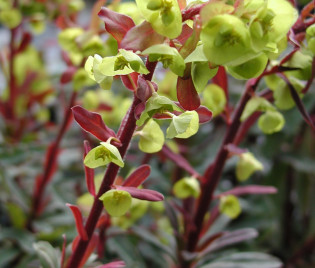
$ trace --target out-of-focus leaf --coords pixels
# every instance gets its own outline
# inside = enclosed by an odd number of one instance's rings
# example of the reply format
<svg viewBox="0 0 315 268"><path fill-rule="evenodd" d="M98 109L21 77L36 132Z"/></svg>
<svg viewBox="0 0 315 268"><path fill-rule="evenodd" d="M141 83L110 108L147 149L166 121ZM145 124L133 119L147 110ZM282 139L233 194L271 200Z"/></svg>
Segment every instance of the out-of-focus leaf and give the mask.
<svg viewBox="0 0 315 268"><path fill-rule="evenodd" d="M183 108L187 110L196 110L200 105L200 99L193 82L191 76L189 79L185 79L185 80L180 77L178 77L177 84L176 89L177 87L177 96L178 100Z"/></svg>
<svg viewBox="0 0 315 268"><path fill-rule="evenodd" d="M33 244L33 246L36 252L40 259L42 267L45 268L58 268L60 263L60 255L52 246L52 245L45 241L40 241L38 242Z"/></svg>
<svg viewBox="0 0 315 268"><path fill-rule="evenodd" d="M125 191L129 192L132 197L135 198L142 200L155 201L160 201L164 200L164 196L160 193L156 191L147 189L139 189L135 187L116 186L115 185L116 189Z"/></svg>

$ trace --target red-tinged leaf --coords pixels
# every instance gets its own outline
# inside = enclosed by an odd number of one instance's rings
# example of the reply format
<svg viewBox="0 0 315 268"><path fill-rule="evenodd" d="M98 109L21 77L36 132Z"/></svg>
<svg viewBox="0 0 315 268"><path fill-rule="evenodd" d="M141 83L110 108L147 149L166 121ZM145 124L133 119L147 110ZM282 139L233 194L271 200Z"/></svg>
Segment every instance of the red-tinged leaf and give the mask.
<svg viewBox="0 0 315 268"><path fill-rule="evenodd" d="M76 227L79 235L81 239L85 241L88 240L88 236L85 229L83 224L83 220L81 212L77 206L67 203L66 205L70 208L72 212L75 219Z"/></svg>
<svg viewBox="0 0 315 268"><path fill-rule="evenodd" d="M145 21L140 24L132 28L128 31L124 37L121 42L120 47L127 50L131 50L135 52L138 51L142 51L151 46L158 44L162 44L165 38L165 37L155 32L151 26L151 24L146 21Z"/></svg>
<svg viewBox="0 0 315 268"><path fill-rule="evenodd" d="M120 45L120 43L126 34L131 28L135 26L135 25L131 17L113 11L103 6L101 10L98 14L98 15L105 23L105 27L106 31L112 35L117 41Z"/></svg>
<svg viewBox="0 0 315 268"><path fill-rule="evenodd" d="M198 94L195 88L191 76L189 79L185 79L185 80L179 77L178 76L177 85L177 96L178 100L183 108L186 110L196 110L200 105L200 99Z"/></svg>
<svg viewBox="0 0 315 268"><path fill-rule="evenodd" d="M65 84L71 82L74 75L77 70L77 68L73 66L69 66L66 71L63 72L60 78L60 82L61 84Z"/></svg>
<svg viewBox="0 0 315 268"><path fill-rule="evenodd" d="M90 256L92 254L98 243L98 239L97 235L94 234L91 238L88 245L83 257L78 267L78 268L82 268ZM78 235L74 240L72 244L72 251L74 251L80 239L80 238Z"/></svg>
<svg viewBox="0 0 315 268"><path fill-rule="evenodd" d="M154 115L153 118L158 119L170 119L173 117L167 114L162 114L158 113ZM183 114L180 112L175 111L176 112L172 112L176 115Z"/></svg>
<svg viewBox="0 0 315 268"><path fill-rule="evenodd" d="M16 53L18 54L24 51L28 46L31 43L32 39L32 35L28 32L24 32L22 38L22 39L18 48L17 49Z"/></svg>
<svg viewBox="0 0 315 268"><path fill-rule="evenodd" d="M104 228L110 226L111 222L110 216L108 214L104 214L102 215L101 215L97 222L96 228Z"/></svg>
<svg viewBox="0 0 315 268"><path fill-rule="evenodd" d="M98 268L121 268L126 267L126 264L122 261L115 261L113 262L96 267Z"/></svg>
<svg viewBox="0 0 315 268"><path fill-rule="evenodd" d="M198 114L199 118L199 122L200 124L208 122L212 119L212 113L208 108L204 106L201 106L197 108L196 111Z"/></svg>
<svg viewBox="0 0 315 268"><path fill-rule="evenodd" d="M315 125L312 119L306 110L299 96L294 87L288 79L284 74L279 74L280 77L284 79L284 80L287 84L290 90L291 95L297 107L306 123L310 126L315 133Z"/></svg>
<svg viewBox="0 0 315 268"><path fill-rule="evenodd" d="M183 45L187 40L193 33L193 29L186 24L184 24L182 30L181 34L175 39L177 41Z"/></svg>
<svg viewBox="0 0 315 268"><path fill-rule="evenodd" d="M62 30L68 28L72 26L71 23L67 17L63 15L59 15L55 21L57 27Z"/></svg>
<svg viewBox="0 0 315 268"><path fill-rule="evenodd" d="M228 81L226 72L223 66L219 66L217 74L212 78L212 82L215 84L216 84L221 87L224 91L226 96L227 101L229 96L228 91Z"/></svg>
<svg viewBox="0 0 315 268"><path fill-rule="evenodd" d="M98 107L97 108L98 111L112 111L113 109L113 107L105 103L100 103Z"/></svg>
<svg viewBox="0 0 315 268"><path fill-rule="evenodd" d="M183 10L187 5L186 0L178 0L178 4L180 8L180 10Z"/></svg>
<svg viewBox="0 0 315 268"><path fill-rule="evenodd" d="M147 189L139 189L135 187L116 186L115 187L116 189L125 191L129 192L132 197L135 198L142 200L153 201L160 201L164 200L164 196L160 193L156 191Z"/></svg>
<svg viewBox="0 0 315 268"><path fill-rule="evenodd" d="M126 88L132 91L134 91L136 88L137 82L139 75L139 73L134 72L132 73L131 73L127 75L122 75L120 76L122 81Z"/></svg>
<svg viewBox="0 0 315 268"><path fill-rule="evenodd" d="M148 165L142 165L132 172L123 183L122 186L138 187L139 186L147 179L150 174L151 170L150 166Z"/></svg>
<svg viewBox="0 0 315 268"><path fill-rule="evenodd" d="M231 144L228 144L224 146L225 150L227 150L230 154L231 155L238 155L248 152L248 150L246 149L237 147L235 144L229 143Z"/></svg>
<svg viewBox="0 0 315 268"><path fill-rule="evenodd" d="M233 195L238 196L250 194L273 194L277 193L277 189L275 187L269 186L251 185L247 185L249 186L240 186L233 189L217 195L213 197L215 198L213 199L218 199L223 196L229 195Z"/></svg>
<svg viewBox="0 0 315 268"><path fill-rule="evenodd" d="M157 90L157 84L153 82L146 80L145 80L143 76L139 76L138 78L137 85L136 95L142 102L146 102L152 95L152 85L154 89L156 92Z"/></svg>
<svg viewBox="0 0 315 268"><path fill-rule="evenodd" d="M71 108L75 119L77 123L81 126L81 128L90 133L102 141L106 141L111 137L116 137L116 135L114 131L106 126L100 114L92 112L90 112L78 105Z"/></svg>
<svg viewBox="0 0 315 268"><path fill-rule="evenodd" d="M178 166L182 168L195 177L201 178L201 176L189 163L182 155L174 153L167 145L164 145L162 149L162 153L170 160L172 161Z"/></svg>
<svg viewBox="0 0 315 268"><path fill-rule="evenodd" d="M95 193L94 174L94 169L90 168L88 168L85 164L84 166L85 172L85 176L87 188L91 195L92 194L93 196L97 195ZM86 156L91 149L89 142L86 139L84 142L84 157Z"/></svg>
<svg viewBox="0 0 315 268"><path fill-rule="evenodd" d="M138 120L140 117L145 108L145 103L142 102L136 106L134 113L136 119Z"/></svg>
<svg viewBox="0 0 315 268"><path fill-rule="evenodd" d="M296 35L294 33L293 29L291 28L289 32L289 33L288 37L292 44L293 44L297 47L300 48L300 45L297 39L296 40Z"/></svg>

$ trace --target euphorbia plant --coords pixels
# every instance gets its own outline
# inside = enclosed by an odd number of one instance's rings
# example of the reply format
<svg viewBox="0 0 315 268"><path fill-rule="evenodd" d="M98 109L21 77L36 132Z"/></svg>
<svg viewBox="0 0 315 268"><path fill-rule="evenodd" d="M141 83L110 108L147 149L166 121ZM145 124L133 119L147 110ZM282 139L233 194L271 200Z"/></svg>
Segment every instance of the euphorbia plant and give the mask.
<svg viewBox="0 0 315 268"><path fill-rule="evenodd" d="M117 1L111 5L100 9L98 16L106 24L100 28L98 19L93 17L88 28L84 29L60 18L59 25L62 29L58 38L68 64L67 69L62 76L62 83L73 81L73 86L76 90L94 85L98 88L85 90L81 103L70 103L75 121L85 132L83 161L87 192L78 198L77 205L67 204L74 216L78 235L71 244L71 254L66 254L65 240L60 260L61 266L70 268L90 266L94 249L102 263L110 245L110 239L122 233L142 239L162 251L161 256L168 256L155 262L170 267L216 267L235 260L256 261L268 261L272 267L281 267L280 261L266 254L247 253L221 257L213 253L221 248L256 237L257 233L254 229L225 230L223 222L242 216L243 195L273 194L278 191L275 187L256 185L250 182L255 173L264 169L264 163L245 139L256 121L260 137L279 134L289 122L283 111L296 107L311 129L315 129L313 117L308 112L302 101L311 86L315 72L314 49L314 1L310 2L299 15L294 1L280 0L216 0L203 3L169 0L138 0L134 3L121 3ZM43 176L36 178L34 204L30 214L29 229L35 231L32 227L33 216L39 214L43 192L54 171L60 140L68 124L66 119L61 133L49 149ZM155 158L161 171L169 163L174 163L176 168L154 184L147 180L155 164ZM219 184L226 166L233 167L233 182L224 187ZM150 229L151 235L143 228L137 228L137 222L147 214L151 216L145 226ZM240 98L235 96L234 87L238 80L243 81ZM216 149L206 153L217 130ZM100 267L122 267L124 262L114 261ZM153 234L163 227L166 234L157 240ZM99 1L94 7L94 11L104 5L106 1ZM11 111L15 100L5 102ZM162 188L162 180L170 186ZM131 97L119 99L118 94ZM130 105L127 112L123 114L126 105ZM115 132L115 123L121 125ZM13 86L11 97L16 93ZM124 89L120 90L118 85L123 85ZM10 25L15 28L14 20Z"/></svg>

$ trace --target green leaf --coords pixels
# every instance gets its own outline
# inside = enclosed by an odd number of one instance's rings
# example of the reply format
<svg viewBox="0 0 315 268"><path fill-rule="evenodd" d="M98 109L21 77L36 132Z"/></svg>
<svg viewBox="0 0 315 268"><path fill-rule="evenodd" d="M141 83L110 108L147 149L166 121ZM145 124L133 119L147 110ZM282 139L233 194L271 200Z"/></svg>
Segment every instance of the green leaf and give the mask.
<svg viewBox="0 0 315 268"><path fill-rule="evenodd" d="M75 53L81 52L80 51L80 49L75 39L84 33L84 31L82 28L74 27L72 28L68 28L64 30L59 33L58 38L59 43L64 50L68 52Z"/></svg>
<svg viewBox="0 0 315 268"><path fill-rule="evenodd" d="M145 55L149 55L149 59L151 62L158 61L162 62L164 68L170 68L173 72L179 76L183 76L184 72L186 66L184 60L177 50L177 49L164 44L159 44L150 47L144 50L141 54Z"/></svg>
<svg viewBox="0 0 315 268"><path fill-rule="evenodd" d="M173 189L174 194L177 198L184 199L189 197L193 197L197 198L199 196L200 192L200 185L197 179L193 177L186 177L179 180L174 184Z"/></svg>
<svg viewBox="0 0 315 268"><path fill-rule="evenodd" d="M313 24L307 28L306 33L306 37L308 48L309 48L311 52L312 50L313 55L315 55L315 25Z"/></svg>
<svg viewBox="0 0 315 268"><path fill-rule="evenodd" d="M191 74L192 78L195 88L199 93L203 91L205 88L209 80L215 76L218 70L218 68L210 69L209 67L209 63L207 62L193 62L191 68Z"/></svg>
<svg viewBox="0 0 315 268"><path fill-rule="evenodd" d="M154 114L158 113L162 113L166 111L170 111L179 110L179 108L175 105L173 101L164 96L160 96L155 92L154 92L151 97L147 100L144 111L142 113L140 117L136 122L137 126L140 126L144 124L146 120L153 117Z"/></svg>
<svg viewBox="0 0 315 268"><path fill-rule="evenodd" d="M226 103L226 96L224 90L219 86L215 84L210 84L204 89L203 94L202 103L208 108L212 111L212 113L213 117L214 117L220 114L224 111Z"/></svg>
<svg viewBox="0 0 315 268"><path fill-rule="evenodd" d="M25 227L26 220L26 216L24 211L23 211L21 207L14 203L7 203L7 205L6 206L9 213L10 219L14 226L15 227L21 229Z"/></svg>
<svg viewBox="0 0 315 268"><path fill-rule="evenodd" d="M247 103L243 112L241 116L240 121L244 121L254 113L254 112L259 111L264 111L262 112L269 111L276 111L275 107L267 100L265 99L266 98L254 96L256 97L252 97Z"/></svg>
<svg viewBox="0 0 315 268"><path fill-rule="evenodd" d="M234 219L238 217L241 212L241 207L239 201L237 197L233 195L227 195L220 198L220 200L219 211L232 219Z"/></svg>
<svg viewBox="0 0 315 268"><path fill-rule="evenodd" d="M33 246L36 252L40 259L41 264L43 268L58 268L59 266L60 261L60 257L56 250L52 247L52 245L45 241L40 241L38 242L33 244Z"/></svg>
<svg viewBox="0 0 315 268"><path fill-rule="evenodd" d="M10 29L12 29L16 27L21 23L22 19L22 15L20 10L16 8L11 8L13 9L9 9L1 10L0 13L0 22Z"/></svg>
<svg viewBox="0 0 315 268"><path fill-rule="evenodd" d="M140 135L139 145L139 149L142 151L146 153L155 153L161 150L164 144L164 136L163 132L160 128L159 124L157 123L152 119L150 119L146 124L142 130L137 133Z"/></svg>
<svg viewBox="0 0 315 268"><path fill-rule="evenodd" d="M174 115L172 118L172 121L170 125L167 129L167 133L166 137L170 139L175 138L173 137L180 138L188 138L197 133L197 132L199 128L199 117L197 112L195 111L185 111L185 112L181 114L178 116Z"/></svg>
<svg viewBox="0 0 315 268"><path fill-rule="evenodd" d="M136 72L143 74L148 74L149 72L142 60L139 56L131 51L128 51L123 49L119 49L120 54L124 57L125 60L129 63L131 68Z"/></svg>
<svg viewBox="0 0 315 268"><path fill-rule="evenodd" d="M95 84L91 78L90 77L85 70L86 69L81 68L77 70L73 77L73 87L75 91L77 91L81 89L86 86L91 86L94 84Z"/></svg>
<svg viewBox="0 0 315 268"><path fill-rule="evenodd" d="M236 176L239 181L244 181L248 179L255 171L263 170L263 165L256 159L252 153L248 152L246 153L240 154L239 157L240 158L236 166Z"/></svg>
<svg viewBox="0 0 315 268"><path fill-rule="evenodd" d="M123 215L128 211L131 206L132 202L132 198L129 192L121 190L114 190L114 189L108 191L102 195L99 199L102 201L104 206L106 210L110 215L114 217L118 217Z"/></svg>
<svg viewBox="0 0 315 268"><path fill-rule="evenodd" d="M141 13L145 20L149 22L154 30L158 33L171 39L178 37L181 33L182 29L182 17L180 9L177 0L136 0L137 5Z"/></svg>
<svg viewBox="0 0 315 268"><path fill-rule="evenodd" d="M117 165L123 168L124 164L124 163L117 148L109 143L107 142L101 142L101 145L96 147L90 151L89 152L86 156L84 160L84 163L87 167L91 168L95 168L97 167L106 165L112 162Z"/></svg>
<svg viewBox="0 0 315 268"><path fill-rule="evenodd" d="M194 62L208 62L208 59L205 54L204 51L203 45L198 45L195 50L185 58L185 63Z"/></svg>
<svg viewBox="0 0 315 268"><path fill-rule="evenodd" d="M265 69L268 62L268 57L264 54L262 54L245 62L239 65L233 66L226 66L227 70L234 78L239 79L244 79L246 80L251 78L258 77L264 70Z"/></svg>
<svg viewBox="0 0 315 268"><path fill-rule="evenodd" d="M280 112L276 111L267 111L265 114L261 115L258 121L258 127L266 134L270 134L281 131L285 124L285 120L283 116Z"/></svg>

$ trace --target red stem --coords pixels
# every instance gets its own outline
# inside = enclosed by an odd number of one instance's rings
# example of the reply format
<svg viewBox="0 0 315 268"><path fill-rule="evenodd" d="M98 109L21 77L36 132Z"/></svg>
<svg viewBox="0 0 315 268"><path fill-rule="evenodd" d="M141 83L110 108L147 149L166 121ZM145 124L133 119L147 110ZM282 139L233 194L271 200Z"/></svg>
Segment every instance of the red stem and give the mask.
<svg viewBox="0 0 315 268"><path fill-rule="evenodd" d="M42 204L42 200L44 195L45 189L51 177L52 172L57 159L60 143L72 119L72 114L71 107L74 106L77 95L77 92L73 92L71 96L69 104L65 111L64 119L60 129L58 135L55 140L52 144L53 146L50 152L46 152L50 154L49 155L46 161L46 166L44 167L44 171L42 179L40 181L39 185L35 185L34 194L31 211L28 224L28 228L32 229L31 228L31 223L33 219L39 215Z"/></svg>
<svg viewBox="0 0 315 268"><path fill-rule="evenodd" d="M95 227L103 209L103 205L99 198L102 194L111 189L111 185L112 185L117 175L120 167L112 163L111 162L108 166L98 193L94 200L94 202L86 223L85 228L89 239L92 237ZM133 103L125 117L118 132L119 136L118 137L122 144L123 145L118 149L123 159L125 155L131 140L133 134L136 127L136 120L134 115L134 111L136 107L140 102L139 98L134 97ZM76 247L69 260L67 267L70 268L75 268L79 267L82 258L84 254L89 243L89 240L87 241L80 239Z"/></svg>
<svg viewBox="0 0 315 268"><path fill-rule="evenodd" d="M233 143L241 124L240 117L244 109L246 104L251 97L251 92L255 90L258 84L260 77L259 78L250 80L250 82L247 86L245 91L233 116L231 125L229 126L227 131L223 142L220 148L215 160L213 164L209 165L204 175L204 180L201 187L202 191L197 205L196 212L194 216L194 226L188 235L188 240L187 249L193 252L196 247L202 228L203 221L204 217L208 210L211 201L213 197L214 192L219 181L226 161L228 157L228 152L225 148L226 144Z"/></svg>

